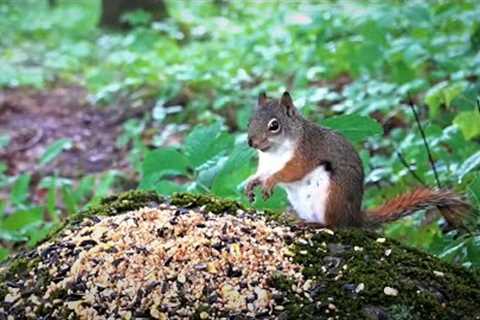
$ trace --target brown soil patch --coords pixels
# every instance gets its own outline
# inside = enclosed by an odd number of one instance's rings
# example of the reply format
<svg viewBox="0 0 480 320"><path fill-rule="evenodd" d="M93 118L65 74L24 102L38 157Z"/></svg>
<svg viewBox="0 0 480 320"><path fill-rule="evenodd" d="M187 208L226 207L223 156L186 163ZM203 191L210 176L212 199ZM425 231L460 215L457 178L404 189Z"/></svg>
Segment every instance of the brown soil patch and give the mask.
<svg viewBox="0 0 480 320"><path fill-rule="evenodd" d="M41 176L49 175L55 172L61 176L73 178L89 173L100 172L110 168L120 168L126 166L125 156L126 152L116 147L115 142L122 130L121 125L114 121L114 113L111 108L94 107L88 103L86 91L78 87L63 87L47 91L38 91L22 89L14 89L0 92L0 134L8 134L11 139L6 149L0 151L0 161L4 161L7 165L7 175L15 175L28 172ZM62 138L68 138L73 142L73 148L65 151L51 163L43 167L38 166L38 161L47 148L54 142Z"/></svg>

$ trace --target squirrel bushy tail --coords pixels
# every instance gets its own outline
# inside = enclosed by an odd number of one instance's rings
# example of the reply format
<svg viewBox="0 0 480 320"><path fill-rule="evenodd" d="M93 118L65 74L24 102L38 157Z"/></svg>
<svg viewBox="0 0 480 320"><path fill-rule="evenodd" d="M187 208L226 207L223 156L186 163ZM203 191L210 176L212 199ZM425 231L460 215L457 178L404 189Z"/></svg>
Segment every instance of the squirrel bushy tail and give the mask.
<svg viewBox="0 0 480 320"><path fill-rule="evenodd" d="M420 188L415 190L398 196L388 201L384 204L378 207L366 211L365 218L367 225L376 225L390 222L409 215L419 210L434 208L438 208L443 216L449 224L456 226L460 225L465 214L470 208L470 206L463 197L451 190L445 189L438 190L426 188Z"/></svg>

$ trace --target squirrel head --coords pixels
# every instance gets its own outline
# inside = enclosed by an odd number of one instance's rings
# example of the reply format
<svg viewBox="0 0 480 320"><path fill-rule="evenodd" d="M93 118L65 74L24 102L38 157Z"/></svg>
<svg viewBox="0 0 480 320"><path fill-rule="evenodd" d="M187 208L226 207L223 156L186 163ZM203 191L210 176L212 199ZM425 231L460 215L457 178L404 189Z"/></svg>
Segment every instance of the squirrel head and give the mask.
<svg viewBox="0 0 480 320"><path fill-rule="evenodd" d="M250 120L248 131L248 142L250 146L264 152L268 150L274 149L289 140L293 140L298 136L301 129L301 125L299 125L300 116L294 105L291 96L286 90L280 99L269 99L264 91L259 94L258 101L253 114Z"/></svg>

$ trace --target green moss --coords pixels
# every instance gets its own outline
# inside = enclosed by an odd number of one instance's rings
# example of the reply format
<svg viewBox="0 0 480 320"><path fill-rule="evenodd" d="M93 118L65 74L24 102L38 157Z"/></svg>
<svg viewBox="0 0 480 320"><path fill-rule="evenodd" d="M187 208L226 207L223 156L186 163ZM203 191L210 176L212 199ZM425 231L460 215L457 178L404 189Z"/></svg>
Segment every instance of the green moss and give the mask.
<svg viewBox="0 0 480 320"><path fill-rule="evenodd" d="M8 292L7 282L15 282L16 280L24 278L28 276L31 270L35 269L38 265L40 261L39 257L30 255L21 254L2 263L2 268L0 272L0 301L3 301Z"/></svg>
<svg viewBox="0 0 480 320"><path fill-rule="evenodd" d="M80 217L95 215L104 215L108 216L115 215L149 206L151 207L157 205L164 200L154 191L147 191L134 190L107 197L101 200L100 204L96 205L85 211L80 213Z"/></svg>
<svg viewBox="0 0 480 320"><path fill-rule="evenodd" d="M6 294L7 296L8 290L6 284L6 280L4 276L0 277L0 301L4 301Z"/></svg>
<svg viewBox="0 0 480 320"><path fill-rule="evenodd" d="M451 265L417 250L408 248L393 240L377 241L381 236L371 231L355 229L336 230L333 235L326 232L316 232L308 243L296 243L294 249L294 262L304 265L303 276L315 283L310 291L311 300L292 291L292 280L278 275L272 280L278 290L284 294L282 317L290 319L303 318L310 319L334 317L345 319L375 319L375 314L382 313L390 319L459 319L463 314L467 318L474 318L480 308L480 281L477 275L460 267ZM165 200L153 192L132 191L103 199L99 204L81 213L66 223L65 227L70 227L85 218L98 215L114 215L148 206L155 206ZM0 273L0 302L4 299L7 292L6 281L27 280L30 271L36 269L37 280L31 292L42 297L47 286L51 281L48 270L35 268L42 259L34 249L8 261ZM209 195L199 194L179 193L172 196L168 203L185 208L203 208L217 214L237 214L238 210L254 213L255 211L231 200L219 199ZM388 296L384 294L384 287L391 287L398 290L398 296ZM67 292L61 290L52 294L50 299L62 299ZM39 316L51 314L51 310L45 306L38 311ZM300 237L308 233L308 229L296 230ZM359 292L354 291L361 283L365 287ZM204 309L200 307L196 315ZM64 311L66 316L71 312Z"/></svg>
<svg viewBox="0 0 480 320"><path fill-rule="evenodd" d="M22 257L15 259L9 266L6 276L7 279L11 278L23 273L24 272L28 271L29 262L26 258Z"/></svg>
<svg viewBox="0 0 480 320"><path fill-rule="evenodd" d="M480 307L480 279L474 274L460 267L451 265L417 250L408 248L394 241L388 239L384 242L377 242L379 235L369 231L356 229L337 230L333 235L321 232L312 237L313 246L297 243L295 261L305 266L303 273L306 278L313 280L317 287L314 291L313 301L322 303L313 303L304 298L300 300L292 290L287 290L288 296L293 303L287 307L291 317L298 318L302 317L313 318L325 316L326 312L347 318L360 315L368 319L371 312L383 312L390 319L416 319L420 318L433 319L457 319L459 314L476 315ZM385 286L398 289L398 296L389 296L384 293ZM355 290L361 283L365 288L359 292ZM330 303L336 306L335 312L328 307ZM299 303L304 307L298 308Z"/></svg>
<svg viewBox="0 0 480 320"><path fill-rule="evenodd" d="M233 200L224 199L220 199L210 195L203 194L181 193L174 193L171 198L171 204L182 207L189 208L205 207L206 210L216 214L226 213L236 215L238 210L254 213L254 209L248 208Z"/></svg>

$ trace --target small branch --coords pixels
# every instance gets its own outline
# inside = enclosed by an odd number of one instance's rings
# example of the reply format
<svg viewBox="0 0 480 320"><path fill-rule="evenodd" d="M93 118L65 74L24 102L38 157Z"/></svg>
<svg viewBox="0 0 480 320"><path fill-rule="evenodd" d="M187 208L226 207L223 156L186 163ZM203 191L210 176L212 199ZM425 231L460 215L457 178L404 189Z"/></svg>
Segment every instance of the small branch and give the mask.
<svg viewBox="0 0 480 320"><path fill-rule="evenodd" d="M400 152L396 152L396 154L400 161L413 177L416 180L421 184L426 187L427 186L425 182L421 179L411 167L403 156Z"/></svg>
<svg viewBox="0 0 480 320"><path fill-rule="evenodd" d="M439 179L435 164L435 162L432 156L429 145L426 138L425 133L422 126L420 121L419 116L415 108L414 102L410 98L408 102L408 103L414 115L416 121L423 140L425 148L427 152L429 161L434 174L438 189L442 187Z"/></svg>

